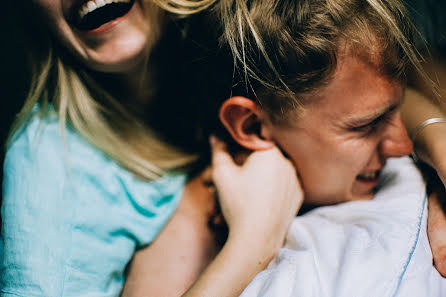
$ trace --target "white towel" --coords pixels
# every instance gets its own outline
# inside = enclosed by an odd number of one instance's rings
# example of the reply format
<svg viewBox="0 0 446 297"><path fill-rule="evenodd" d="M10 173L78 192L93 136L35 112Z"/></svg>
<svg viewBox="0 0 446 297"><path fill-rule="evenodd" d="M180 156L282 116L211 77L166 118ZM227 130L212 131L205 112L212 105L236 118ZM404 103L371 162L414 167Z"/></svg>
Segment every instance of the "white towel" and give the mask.
<svg viewBox="0 0 446 297"><path fill-rule="evenodd" d="M266 270L257 275L241 296L308 297L342 296L349 297L392 297L396 296L407 297L446 297L446 280L442 278L432 265L432 256L427 237L426 224L427 214L425 185L420 174L408 157L389 160L382 173L381 186L373 200L348 202L333 206L320 207L302 216L296 218L292 223L287 236L286 243Z"/></svg>

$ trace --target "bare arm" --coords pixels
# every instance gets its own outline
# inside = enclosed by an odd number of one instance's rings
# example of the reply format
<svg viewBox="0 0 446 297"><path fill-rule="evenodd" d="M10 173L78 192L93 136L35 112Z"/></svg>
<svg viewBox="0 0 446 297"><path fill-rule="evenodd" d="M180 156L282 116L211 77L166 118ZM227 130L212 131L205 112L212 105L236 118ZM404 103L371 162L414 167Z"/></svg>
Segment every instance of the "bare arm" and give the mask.
<svg viewBox="0 0 446 297"><path fill-rule="evenodd" d="M429 59L422 65L427 74L439 87L437 94L432 87L420 77L415 75L410 79L410 83L406 93L405 101L402 111L403 118L410 136L416 126L427 119L434 117L441 117L446 118L446 62L438 57ZM445 137L441 137L446 131L446 125L440 123L430 125L422 129L418 134L414 142L416 153L427 163L438 170L438 163L446 163L443 157L446 143ZM442 176L443 181L446 181L443 177L446 177L446 174Z"/></svg>
<svg viewBox="0 0 446 297"><path fill-rule="evenodd" d="M446 147L446 137L444 137L446 130L446 123L435 123L425 127L419 132L414 140L414 149L418 157L434 168L441 169L446 162L443 158L442 153ZM403 119L410 136L412 133L419 124L430 118L446 118L446 113L439 104L431 100L419 91L410 87L406 90L405 101L402 108Z"/></svg>
<svg viewBox="0 0 446 297"><path fill-rule="evenodd" d="M214 193L206 184L205 178L201 175L188 182L177 210L164 228L151 245L135 253L129 268L122 296L127 297L159 296L166 297L172 297L181 296L194 282L207 266L215 257L219 250L214 235L208 226L208 222L215 208Z"/></svg>
<svg viewBox="0 0 446 297"><path fill-rule="evenodd" d="M410 134L421 123L427 119L435 117L446 118L446 66L445 62L438 59L430 59L425 63L424 68L428 74L440 87L439 92L440 98L437 100L433 91L425 82L418 78L412 79L412 83L406 93L406 100L403 106L402 113L407 128ZM425 127L420 131L414 140L414 147L417 154L422 160L434 168L441 179L444 185L446 185L446 123L436 123ZM446 278L446 217L442 205L446 198L444 187L440 187L435 190L429 198L428 234L436 268Z"/></svg>
<svg viewBox="0 0 446 297"><path fill-rule="evenodd" d="M223 143L214 139L212 146L213 150L213 176L219 195L222 212L229 226L229 237L222 250L190 289L182 297L203 296L238 296L258 272L263 270L282 245L290 222L295 216L303 201L303 193L298 182L296 171L290 161L285 159L280 151L276 148L251 154L242 166L237 166L226 151Z"/></svg>
<svg viewBox="0 0 446 297"><path fill-rule="evenodd" d="M190 286L182 297L207 296L238 296L257 273L263 270L282 245L289 225L296 214L303 200L303 194L297 179L296 172L290 161L286 160L277 148L266 151L253 153L243 166L236 165L226 151L223 143L216 141L213 145L213 153L214 181L219 191L219 198L222 210L230 230L228 239L217 256L212 258L219 251L211 247L216 243L208 236L207 221L209 215L202 215L206 208L190 202L205 194L199 191L192 191L189 185L177 212L156 240L154 244L138 254L134 258L123 294L126 297L149 296L179 296ZM188 241L187 237L179 236L178 232L191 235L192 241ZM205 256L210 247L214 252ZM201 220L195 218L203 216Z"/></svg>

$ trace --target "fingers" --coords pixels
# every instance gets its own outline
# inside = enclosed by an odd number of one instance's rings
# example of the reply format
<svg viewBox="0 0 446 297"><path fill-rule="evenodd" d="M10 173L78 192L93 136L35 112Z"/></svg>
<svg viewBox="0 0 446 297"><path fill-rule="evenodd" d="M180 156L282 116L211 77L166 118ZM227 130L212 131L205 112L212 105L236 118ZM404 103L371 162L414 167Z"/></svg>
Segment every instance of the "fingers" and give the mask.
<svg viewBox="0 0 446 297"><path fill-rule="evenodd" d="M211 166L207 166L200 175L200 178L203 184L209 189L213 187L212 172L212 168Z"/></svg>
<svg viewBox="0 0 446 297"><path fill-rule="evenodd" d="M214 168L217 168L223 166L231 166L231 165L235 166L235 164L230 154L228 153L226 144L215 136L211 136L210 138L210 142L212 151L212 163Z"/></svg>
<svg viewBox="0 0 446 297"><path fill-rule="evenodd" d="M446 216L443 210L441 203L441 199L446 199L446 196L444 190L440 191L434 192L430 195L429 199L428 208L428 234L429 240L433 255L435 267L443 277L446 277Z"/></svg>
<svg viewBox="0 0 446 297"><path fill-rule="evenodd" d="M238 168L243 165L255 164L260 161L265 163L265 160L272 160L276 161L281 160L285 160L292 166L291 162L287 159L285 159L281 151L275 146L270 149L264 150L255 151L255 153L249 152L239 152L236 156L232 156L228 151L226 143L214 136L210 136L210 141L212 152L212 161L213 167L217 167L224 166L222 167L230 166L228 167Z"/></svg>
<svg viewBox="0 0 446 297"><path fill-rule="evenodd" d="M279 149L275 146L270 149L259 151L257 151L249 156L246 161L247 164L255 163L259 161L264 161L265 159L266 158L274 160L275 159L279 159L282 155Z"/></svg>

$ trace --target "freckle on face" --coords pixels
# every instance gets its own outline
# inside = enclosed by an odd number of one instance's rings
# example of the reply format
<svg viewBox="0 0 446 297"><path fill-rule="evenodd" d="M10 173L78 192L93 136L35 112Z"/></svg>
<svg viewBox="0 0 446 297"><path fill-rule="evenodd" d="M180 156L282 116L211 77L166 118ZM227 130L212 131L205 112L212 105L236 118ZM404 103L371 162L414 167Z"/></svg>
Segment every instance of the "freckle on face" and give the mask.
<svg viewBox="0 0 446 297"><path fill-rule="evenodd" d="M400 104L403 94L402 86L379 73L368 64L353 56L348 56L340 59L332 81L317 94L317 99L305 106L305 112L300 115L297 124L290 126L272 126L272 136L275 141L292 159L299 173L305 193L305 203L325 205L353 200L372 199L377 180L372 177L384 166L387 156L383 156L378 149L384 138L385 126L373 134L358 133L342 127L348 118L373 113L391 106Z"/></svg>

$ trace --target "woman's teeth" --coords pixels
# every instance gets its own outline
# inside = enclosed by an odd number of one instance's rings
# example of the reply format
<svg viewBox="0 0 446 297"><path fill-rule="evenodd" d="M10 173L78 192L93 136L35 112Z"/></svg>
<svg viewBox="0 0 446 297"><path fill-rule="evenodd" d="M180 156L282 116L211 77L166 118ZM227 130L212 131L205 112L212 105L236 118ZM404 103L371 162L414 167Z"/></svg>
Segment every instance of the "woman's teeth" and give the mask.
<svg viewBox="0 0 446 297"><path fill-rule="evenodd" d="M129 12L136 0L88 0L81 5L74 13L74 25L79 29L85 31L89 31L98 28L107 23L118 18L123 16Z"/></svg>
<svg viewBox="0 0 446 297"><path fill-rule="evenodd" d="M79 19L83 18L88 14L96 10L97 9L102 7L108 4L115 3L129 3L132 1L130 0L90 0L86 2L79 8L78 13Z"/></svg>

